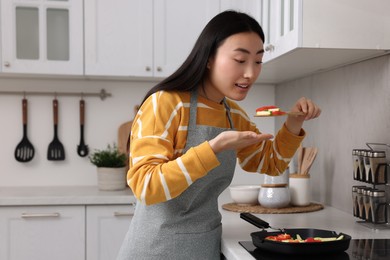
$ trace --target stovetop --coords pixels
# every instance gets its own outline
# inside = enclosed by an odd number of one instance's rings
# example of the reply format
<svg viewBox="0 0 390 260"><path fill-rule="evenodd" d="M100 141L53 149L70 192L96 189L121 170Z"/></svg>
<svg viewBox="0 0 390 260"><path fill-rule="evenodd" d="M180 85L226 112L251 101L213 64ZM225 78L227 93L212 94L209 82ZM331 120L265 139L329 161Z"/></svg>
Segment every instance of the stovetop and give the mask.
<svg viewBox="0 0 390 260"><path fill-rule="evenodd" d="M344 252L336 254L328 255L286 255L269 252L260 249L255 247L251 241L240 241L239 244L245 248L255 259L260 260L273 260L284 259L293 260L297 259L302 260L314 259L319 260L330 260L328 259L337 260L359 260L363 259L372 260L386 260L390 259L390 239L352 239L349 246L348 250Z"/></svg>

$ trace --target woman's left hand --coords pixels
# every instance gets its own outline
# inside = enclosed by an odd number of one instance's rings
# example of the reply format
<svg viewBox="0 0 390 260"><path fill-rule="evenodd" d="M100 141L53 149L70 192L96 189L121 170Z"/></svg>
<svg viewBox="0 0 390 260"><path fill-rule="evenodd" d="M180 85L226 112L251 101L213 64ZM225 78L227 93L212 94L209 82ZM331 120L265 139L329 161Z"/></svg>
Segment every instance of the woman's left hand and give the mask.
<svg viewBox="0 0 390 260"><path fill-rule="evenodd" d="M319 117L321 113L321 110L318 105L311 100L304 97L301 97L295 104L291 109L292 112L302 112L305 114L301 116L297 116L289 115L287 118L286 122L286 126L289 130L291 132L294 134L298 135L300 133L303 123L306 120L310 120Z"/></svg>
<svg viewBox="0 0 390 260"><path fill-rule="evenodd" d="M296 103L291 110L292 111L298 112L302 112L306 115L302 118L304 118L304 120L308 120L316 118L321 114L321 110L317 104L315 103L310 99L303 97L301 97Z"/></svg>

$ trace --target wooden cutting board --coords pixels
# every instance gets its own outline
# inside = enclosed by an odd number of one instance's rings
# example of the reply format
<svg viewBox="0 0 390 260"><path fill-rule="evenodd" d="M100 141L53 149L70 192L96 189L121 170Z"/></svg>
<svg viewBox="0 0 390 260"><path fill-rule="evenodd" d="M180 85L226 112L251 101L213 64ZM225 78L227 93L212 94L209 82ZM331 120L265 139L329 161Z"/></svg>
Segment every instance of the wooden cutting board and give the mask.
<svg viewBox="0 0 390 260"><path fill-rule="evenodd" d="M118 146L118 150L121 152L126 154L127 155L129 154L130 144L130 134L133 121L133 120L129 121L128 121L120 125L118 129L118 142L117 140ZM139 108L139 107L137 104L134 108L134 118L136 114ZM128 167L128 160L127 162L127 169Z"/></svg>

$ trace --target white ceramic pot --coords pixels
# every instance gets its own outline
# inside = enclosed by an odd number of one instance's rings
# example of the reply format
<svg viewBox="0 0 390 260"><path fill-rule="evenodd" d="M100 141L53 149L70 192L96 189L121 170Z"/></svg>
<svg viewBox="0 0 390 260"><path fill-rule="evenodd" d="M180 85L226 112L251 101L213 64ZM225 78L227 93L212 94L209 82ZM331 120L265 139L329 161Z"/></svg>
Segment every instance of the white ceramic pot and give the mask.
<svg viewBox="0 0 390 260"><path fill-rule="evenodd" d="M126 167L118 168L112 168L98 167L97 170L98 184L98 188L101 190L110 191L117 190L121 190L125 189L127 185L126 176Z"/></svg>
<svg viewBox="0 0 390 260"><path fill-rule="evenodd" d="M289 169L287 168L282 174L278 176L274 176L266 175L265 174L264 179L263 183L266 184L284 184L288 185L289 183Z"/></svg>
<svg viewBox="0 0 390 260"><path fill-rule="evenodd" d="M259 193L258 200L261 206L268 208L282 208L288 206L290 202L290 192L288 187L287 186L283 187L266 187L262 186Z"/></svg>
<svg viewBox="0 0 390 260"><path fill-rule="evenodd" d="M291 174L290 177L290 184L291 200L291 204L295 206L305 206L309 205L311 200L310 191L310 175L308 174Z"/></svg>

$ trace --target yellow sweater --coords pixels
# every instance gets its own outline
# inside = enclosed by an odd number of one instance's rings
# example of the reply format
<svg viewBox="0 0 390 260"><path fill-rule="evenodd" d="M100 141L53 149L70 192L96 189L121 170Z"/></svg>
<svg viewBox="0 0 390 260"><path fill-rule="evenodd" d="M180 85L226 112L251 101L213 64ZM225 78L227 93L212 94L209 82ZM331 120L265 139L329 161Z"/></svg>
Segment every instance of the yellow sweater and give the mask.
<svg viewBox="0 0 390 260"><path fill-rule="evenodd" d="M207 141L183 153L186 143L189 118L190 92L172 92L160 91L150 96L144 103L135 117L131 133L130 146L129 170L127 176L128 184L137 198L148 205L166 201L178 196L194 182L205 175L220 164L216 156ZM298 136L291 134L284 125L275 137L273 141L269 140L237 151L240 166L246 171L264 173L271 175L278 175L284 171L305 135L304 131ZM197 124L228 128L229 124L224 105L213 102L198 96ZM231 110L231 115L235 130L241 131L252 131L260 133L255 124L251 122L247 114L233 100L227 100Z"/></svg>

